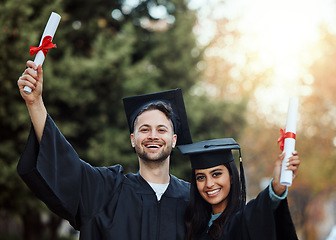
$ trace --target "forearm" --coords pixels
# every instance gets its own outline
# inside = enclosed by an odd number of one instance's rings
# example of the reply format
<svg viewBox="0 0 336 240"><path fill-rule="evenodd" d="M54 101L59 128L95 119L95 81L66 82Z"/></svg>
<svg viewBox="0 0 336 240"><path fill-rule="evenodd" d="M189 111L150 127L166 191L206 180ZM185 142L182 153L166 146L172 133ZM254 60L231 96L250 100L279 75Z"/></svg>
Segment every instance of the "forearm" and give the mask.
<svg viewBox="0 0 336 240"><path fill-rule="evenodd" d="M278 179L273 178L272 182L271 183L272 186L271 186L275 194L280 197L281 196L283 195L287 188L286 186L280 184L280 178Z"/></svg>
<svg viewBox="0 0 336 240"><path fill-rule="evenodd" d="M44 128L47 115L47 111L44 105L42 97L43 74L42 65L36 66L34 62L30 61L27 61L27 67L19 78L17 83L20 90L20 94L25 101L30 115L31 120L33 124L36 136L39 143L40 143L42 136ZM25 86L31 87L32 92L29 94L24 91Z"/></svg>
<svg viewBox="0 0 336 240"><path fill-rule="evenodd" d="M280 202L286 198L288 193L288 189L286 186L286 190L281 194L283 195L277 195L274 191L272 186L273 180L274 179L272 179L269 185L269 195L272 201L271 205L273 210L274 210L279 206Z"/></svg>
<svg viewBox="0 0 336 240"><path fill-rule="evenodd" d="M47 115L47 111L45 107L41 96L40 98L33 103L31 104L28 103L26 104L29 112L32 123L34 127L35 133L37 137L38 142L40 142L42 138L43 132L45 125Z"/></svg>

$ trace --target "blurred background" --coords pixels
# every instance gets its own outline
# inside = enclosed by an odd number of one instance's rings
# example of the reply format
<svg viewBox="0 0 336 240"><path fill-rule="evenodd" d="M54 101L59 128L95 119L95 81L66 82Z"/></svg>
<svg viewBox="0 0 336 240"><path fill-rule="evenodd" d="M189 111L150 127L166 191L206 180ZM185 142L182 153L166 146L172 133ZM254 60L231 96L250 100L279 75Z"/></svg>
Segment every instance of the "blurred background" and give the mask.
<svg viewBox="0 0 336 240"><path fill-rule="evenodd" d="M53 41L58 48L50 50L44 63L44 100L49 113L65 136L77 151L80 157L94 166L106 166L121 163L127 172L137 172L138 160L131 147L121 97L179 88L183 91L193 142L214 138L233 137L241 146L246 174L248 199L254 198L271 180L274 161L281 152L277 143L280 128L285 128L289 97L294 96L299 98L296 145L301 161L299 175L289 190L288 200L299 238L303 240L335 239L336 209L336 160L336 94L336 0L224 0L95 0L52 0L0 0L0 11L0 240L78 239L78 233L46 208L25 186L16 172L16 166L24 147L31 125L24 101L20 97L16 81L24 70L28 59L35 59L29 55L29 47L38 45L44 28L52 10L63 16ZM182 179L189 180L190 165L188 160L176 150L172 161L171 172Z"/></svg>

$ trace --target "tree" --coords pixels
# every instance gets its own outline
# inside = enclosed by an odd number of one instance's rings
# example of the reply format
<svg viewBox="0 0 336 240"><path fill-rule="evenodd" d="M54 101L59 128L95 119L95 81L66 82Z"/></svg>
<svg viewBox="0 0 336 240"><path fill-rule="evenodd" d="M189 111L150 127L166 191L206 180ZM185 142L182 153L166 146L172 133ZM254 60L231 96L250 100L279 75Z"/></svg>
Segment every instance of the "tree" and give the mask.
<svg viewBox="0 0 336 240"><path fill-rule="evenodd" d="M197 45L192 29L196 20L195 13L187 8L187 2L175 0L169 1L139 1L138 5L128 6L122 1L30 1L22 2L5 0L0 11L0 25L2 32L0 36L1 53L0 81L3 85L0 89L0 165L0 212L10 213L13 217L19 216L23 227L24 239L40 239L47 233L51 238L55 237L51 232L58 227L58 219L53 214L49 215L54 223L48 233L40 230L47 227L41 220L41 213L50 214L44 205L36 199L19 178L16 172L17 161L24 147L30 126L29 116L17 88L16 81L25 67L25 61L30 58L27 47L37 44L51 11L59 13L62 17L53 41L59 47L49 51L44 66L44 100L49 113L60 129L82 158L95 166L105 166L121 162L126 172L137 171L138 162L131 148L128 129L121 99L122 97L166 90L179 87L183 89L192 134L198 140L214 137L225 137L217 131L225 125L229 133L238 136L240 131L239 125L244 123L243 115L234 115L238 112L244 112L244 105L212 100L207 96L200 97L194 96L192 87L200 78L201 70L196 66L202 58L202 48ZM172 164L172 172L186 180L189 176L189 162L176 151ZM157 7L166 9L166 14L160 17L154 16L152 10ZM236 118L221 115L222 108L226 109ZM218 109L214 113L211 109Z"/></svg>
<svg viewBox="0 0 336 240"><path fill-rule="evenodd" d="M22 101L17 93L16 81L24 68L26 64L21 60L28 58L29 51L27 42L35 43L39 37L36 28L41 29L40 24L41 20L50 11L52 7L57 7L60 2L55 2L51 5L49 1L42 3L46 14L40 14L42 10L41 5L36 1L30 1L23 4L16 1L5 1L2 5L0 17L1 34L0 38L1 46L6 46L1 49L1 65L0 70L1 74L0 78L3 86L0 91L0 117L1 121L0 128L1 135L0 160L1 167L0 188L1 193L0 200L0 209L12 214L20 215L23 226L27 226L25 233L24 232L25 239L39 239L41 235L40 229L42 225L39 215L35 214L37 209L41 211L44 208L42 204L33 199L32 195L18 178L16 171L16 167L17 161L23 148L27 132L30 126L26 110ZM37 14L40 18L33 15Z"/></svg>

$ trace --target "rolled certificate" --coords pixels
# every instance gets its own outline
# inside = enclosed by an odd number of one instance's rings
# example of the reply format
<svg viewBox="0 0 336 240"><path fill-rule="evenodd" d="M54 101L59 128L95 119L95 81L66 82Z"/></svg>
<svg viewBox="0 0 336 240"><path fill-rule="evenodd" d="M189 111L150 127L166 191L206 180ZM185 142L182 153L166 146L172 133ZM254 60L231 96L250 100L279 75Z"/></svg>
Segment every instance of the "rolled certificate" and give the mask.
<svg viewBox="0 0 336 240"><path fill-rule="evenodd" d="M40 42L39 47L40 49L43 43L48 44L45 40L49 40L49 43L50 43L53 38L60 21L61 17L60 15L54 12L52 12L47 23L43 33ZM41 64L42 65L45 59L45 56L48 49L52 47L46 47L46 48L38 50L35 57L34 62L36 65L37 66ZM32 91L30 87L25 86L23 90L24 90L24 92L29 94ZM48 38L49 35L49 39Z"/></svg>
<svg viewBox="0 0 336 240"><path fill-rule="evenodd" d="M283 151L285 152L285 156L282 165L280 181L280 184L286 186L291 186L292 184L293 172L290 170L286 170L287 164L288 166L288 159L292 156L294 156L292 154L295 149L296 125L297 120L298 104L298 98L296 97L292 97L289 101L288 112L285 133L283 137L284 137L284 146Z"/></svg>

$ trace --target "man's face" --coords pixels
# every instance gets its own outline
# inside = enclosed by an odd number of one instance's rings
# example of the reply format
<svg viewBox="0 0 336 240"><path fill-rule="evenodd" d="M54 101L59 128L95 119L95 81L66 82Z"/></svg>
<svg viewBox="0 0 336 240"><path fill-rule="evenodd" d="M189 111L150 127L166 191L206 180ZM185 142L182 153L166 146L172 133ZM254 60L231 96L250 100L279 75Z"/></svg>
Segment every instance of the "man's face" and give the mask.
<svg viewBox="0 0 336 240"><path fill-rule="evenodd" d="M169 156L174 146L175 148L177 137L174 133L172 121L168 119L164 113L158 110L149 110L144 112L140 115L136 119L134 127L134 131L131 135L131 139L132 145L135 149L138 155L142 160L147 161L162 161L166 160Z"/></svg>

